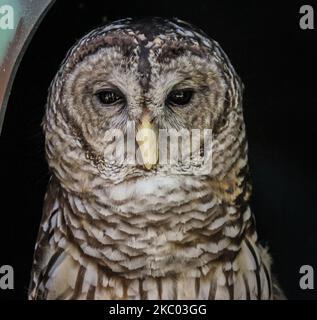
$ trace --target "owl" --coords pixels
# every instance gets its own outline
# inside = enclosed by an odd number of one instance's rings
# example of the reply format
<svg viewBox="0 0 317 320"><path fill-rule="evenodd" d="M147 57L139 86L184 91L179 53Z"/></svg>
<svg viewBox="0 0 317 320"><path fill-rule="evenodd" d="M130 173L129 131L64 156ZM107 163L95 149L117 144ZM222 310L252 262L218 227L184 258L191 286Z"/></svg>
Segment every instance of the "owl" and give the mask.
<svg viewBox="0 0 317 320"><path fill-rule="evenodd" d="M247 143L242 108L242 83L221 47L201 30L181 20L156 18L131 19L127 18L95 29L78 41L68 53L50 87L43 124L46 155L51 175L45 199L42 219L36 244L28 299L278 299L283 295L271 273L271 260L267 250L258 241L254 218L249 206L251 191L249 176ZM166 133L199 130L212 130L210 144L200 143L198 157L186 156L172 163L160 161L160 146L155 138L160 129ZM141 161L126 161L127 149L125 143L130 130L137 134L129 138L137 146L128 153ZM211 165L197 171L205 154L211 154ZM109 132L122 132L116 140ZM206 141L203 134L198 134L199 142ZM170 145L168 150L179 150L178 146Z"/></svg>

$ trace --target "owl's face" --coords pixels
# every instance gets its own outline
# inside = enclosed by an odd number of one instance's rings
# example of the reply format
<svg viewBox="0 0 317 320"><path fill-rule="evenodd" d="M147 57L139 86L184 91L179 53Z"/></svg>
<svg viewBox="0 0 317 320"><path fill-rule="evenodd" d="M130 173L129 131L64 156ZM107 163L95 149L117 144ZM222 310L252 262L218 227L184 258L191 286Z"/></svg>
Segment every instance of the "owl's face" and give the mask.
<svg viewBox="0 0 317 320"><path fill-rule="evenodd" d="M113 163L105 168L101 160L113 142L113 129L120 130L126 139L128 122L135 125L136 135L145 124L156 132L160 129L174 130L211 129L216 140L218 135L231 125L228 117L230 105L239 101L233 101L232 86L236 86L240 91L240 84L232 68L216 44L186 24L156 19L144 23L125 20L97 30L87 35L73 48L53 84L45 122L47 144L48 158L52 168L58 171L56 162L59 157L69 157L66 162L75 162L74 168L82 167L91 174L96 174L100 164L105 178L114 179L137 175L152 175L164 170L164 166L159 164L152 166L129 165L123 162L119 164ZM51 125L54 114L56 124L61 122L62 132ZM53 142L55 134L62 137L62 142ZM66 142L73 147L66 147L65 135L73 137ZM229 80L231 74L236 78Z"/></svg>

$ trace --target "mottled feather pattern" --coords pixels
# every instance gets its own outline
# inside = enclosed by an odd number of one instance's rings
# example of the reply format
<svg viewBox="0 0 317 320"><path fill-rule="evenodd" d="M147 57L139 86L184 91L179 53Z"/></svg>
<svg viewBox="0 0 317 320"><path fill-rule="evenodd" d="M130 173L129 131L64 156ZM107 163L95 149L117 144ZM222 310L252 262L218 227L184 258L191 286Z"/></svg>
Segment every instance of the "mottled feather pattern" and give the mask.
<svg viewBox="0 0 317 320"><path fill-rule="evenodd" d="M201 31L179 20L154 19L147 21L121 20L90 32L70 50L51 86L44 123L46 155L52 174L45 200L43 216L36 245L29 294L30 299L277 299L277 284L272 280L270 255L258 242L253 215L249 206L251 191L247 156L248 152L242 110L242 83L217 42L210 39ZM169 176L162 165L153 170L111 164L102 170L86 154L99 155L105 147L103 128L121 127L127 119L124 112L109 114L91 105L87 93L87 78L96 87L101 76L105 76L104 71L119 86L129 87L129 117L138 121L144 105L148 105L159 126L166 128L174 127L213 128L213 166L209 174L203 176L178 174ZM201 89L200 108L197 112L162 110L160 97L165 95L164 86L171 86L184 77L187 82L200 88L207 85L214 90ZM109 73L99 66L113 67Z"/></svg>

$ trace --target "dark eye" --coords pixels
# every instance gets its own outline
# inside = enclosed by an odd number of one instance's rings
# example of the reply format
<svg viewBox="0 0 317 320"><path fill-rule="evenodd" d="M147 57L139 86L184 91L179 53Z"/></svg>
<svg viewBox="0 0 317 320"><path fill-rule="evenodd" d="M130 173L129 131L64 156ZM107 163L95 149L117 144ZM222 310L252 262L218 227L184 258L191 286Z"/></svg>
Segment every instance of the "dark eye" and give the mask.
<svg viewBox="0 0 317 320"><path fill-rule="evenodd" d="M110 105L120 101L123 100L123 96L114 91L108 90L104 90L106 91L101 91L96 94L97 97L100 103L106 105Z"/></svg>
<svg viewBox="0 0 317 320"><path fill-rule="evenodd" d="M189 103L193 95L193 91L191 90L174 90L168 95L167 99L167 103L169 104L181 106L185 105Z"/></svg>

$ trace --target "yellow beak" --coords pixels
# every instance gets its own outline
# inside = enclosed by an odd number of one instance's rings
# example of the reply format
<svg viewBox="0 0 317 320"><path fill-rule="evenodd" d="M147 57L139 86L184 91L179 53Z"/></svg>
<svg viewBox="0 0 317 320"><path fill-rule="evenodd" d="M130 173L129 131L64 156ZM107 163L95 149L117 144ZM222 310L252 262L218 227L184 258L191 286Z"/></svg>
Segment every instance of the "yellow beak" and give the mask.
<svg viewBox="0 0 317 320"><path fill-rule="evenodd" d="M158 152L157 131L158 131L152 123L149 114L145 113L142 117L141 122L136 135L136 140L139 146L139 150L137 156L141 161L144 167L149 171L153 166L157 164L158 160Z"/></svg>

